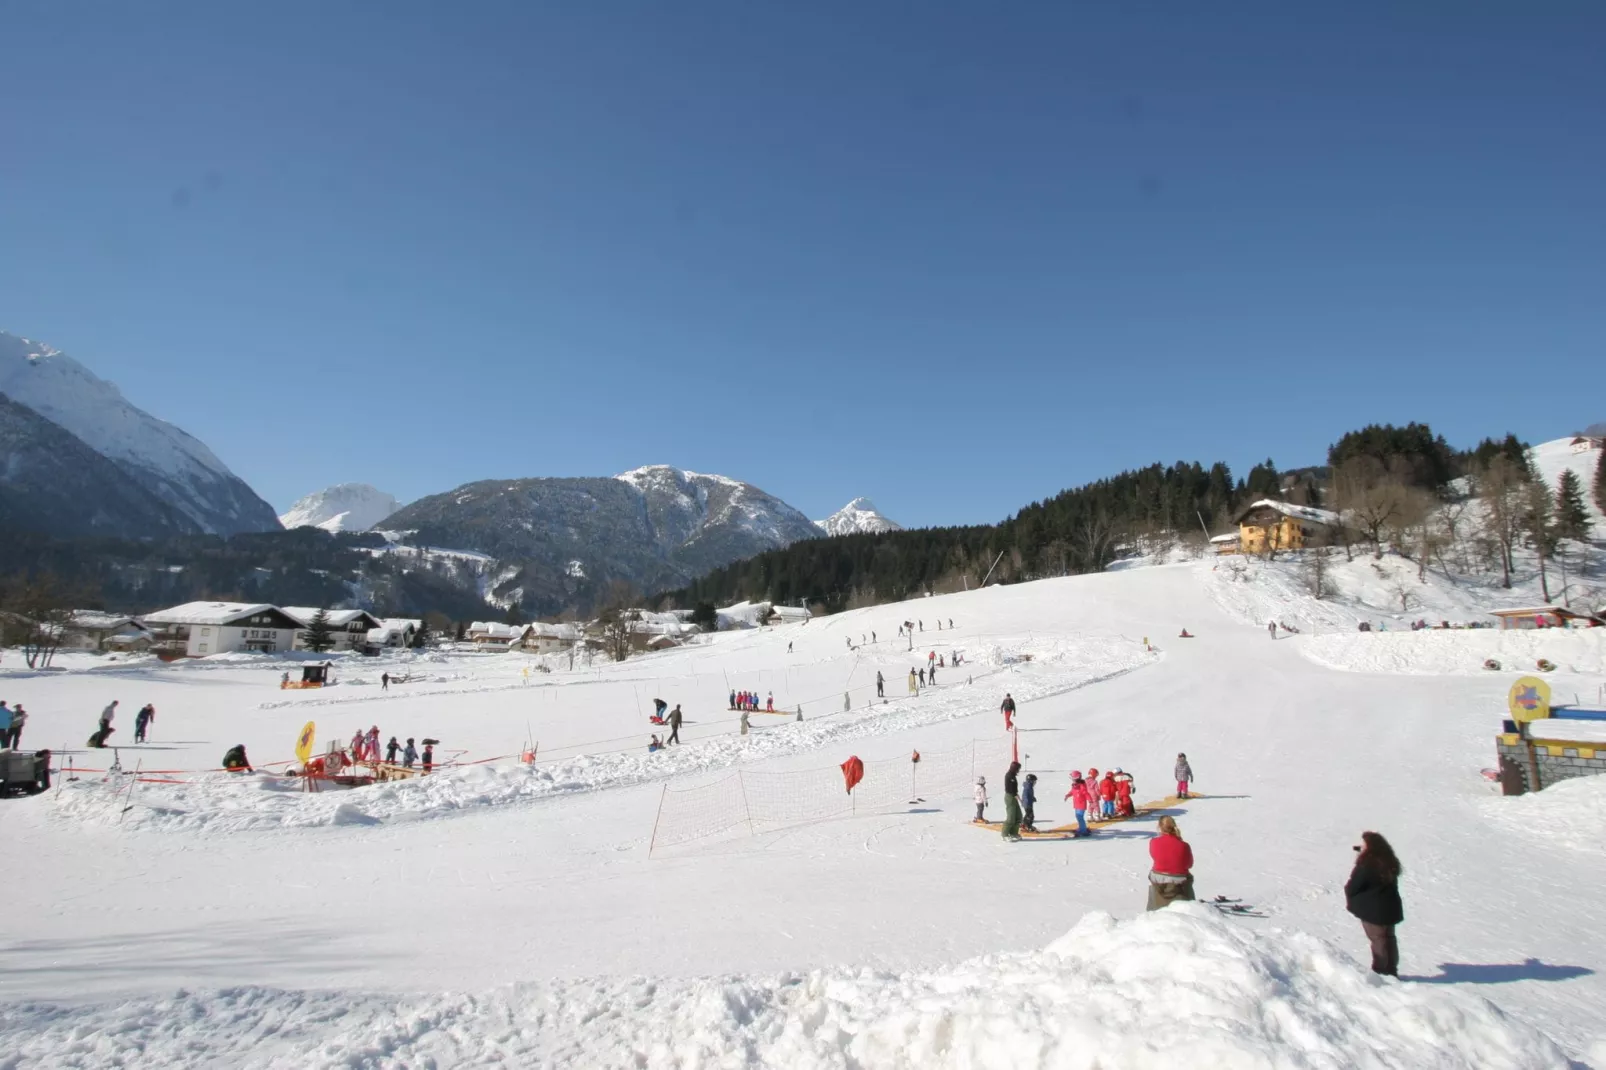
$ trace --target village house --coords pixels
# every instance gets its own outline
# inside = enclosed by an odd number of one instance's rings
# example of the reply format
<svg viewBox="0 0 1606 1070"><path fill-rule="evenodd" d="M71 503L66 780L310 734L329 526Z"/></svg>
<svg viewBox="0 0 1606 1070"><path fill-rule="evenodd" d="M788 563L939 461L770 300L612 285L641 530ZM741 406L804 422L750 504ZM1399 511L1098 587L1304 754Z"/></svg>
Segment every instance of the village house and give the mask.
<svg viewBox="0 0 1606 1070"><path fill-rule="evenodd" d="M133 617L92 610L75 610L63 633L61 646L67 649L126 652L147 650L153 639L150 630Z"/></svg>
<svg viewBox="0 0 1606 1070"><path fill-rule="evenodd" d="M141 619L152 634L151 650L165 657L202 657L214 654L241 651L275 653L293 649L297 632L304 628L299 621L273 605L202 601L189 603L146 615Z"/></svg>
<svg viewBox="0 0 1606 1070"><path fill-rule="evenodd" d="M1602 448L1603 441L1600 437L1587 435L1580 435L1573 438L1570 444L1573 453L1585 453Z"/></svg>
<svg viewBox="0 0 1606 1070"><path fill-rule="evenodd" d="M1298 550L1306 547L1329 544L1342 537L1342 523L1339 515L1331 511L1309 506L1296 505L1273 499L1261 499L1244 508L1234 520L1238 526L1239 548L1244 554L1257 554L1275 550Z"/></svg>
<svg viewBox="0 0 1606 1070"><path fill-rule="evenodd" d="M379 627L370 630L367 639L370 646L385 648L407 648L413 645L416 637L423 629L422 619L400 618L383 618Z"/></svg>
<svg viewBox="0 0 1606 1070"><path fill-rule="evenodd" d="M523 625L518 626L497 622L484 622L476 621L471 624L466 632L466 638L478 646L499 646L508 650L522 640L525 629Z"/></svg>
<svg viewBox="0 0 1606 1070"><path fill-rule="evenodd" d="M550 653L568 650L583 638L583 632L578 625L570 623L544 623L538 622L527 626L520 642L525 650L537 653Z"/></svg>
<svg viewBox="0 0 1606 1070"><path fill-rule="evenodd" d="M381 621L368 612L358 609L330 609L325 611L331 631L332 651L358 650L367 645L369 631L382 626ZM283 607L283 612L301 623L302 630L296 634L294 649L301 650L309 649L306 644L312 620L320 610L315 607L296 607Z"/></svg>

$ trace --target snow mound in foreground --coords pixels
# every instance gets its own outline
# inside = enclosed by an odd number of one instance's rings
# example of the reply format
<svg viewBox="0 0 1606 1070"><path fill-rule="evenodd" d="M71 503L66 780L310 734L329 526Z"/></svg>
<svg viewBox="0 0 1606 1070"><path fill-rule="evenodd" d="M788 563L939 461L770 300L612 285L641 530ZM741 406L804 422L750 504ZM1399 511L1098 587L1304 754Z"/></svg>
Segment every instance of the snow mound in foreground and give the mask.
<svg viewBox="0 0 1606 1070"><path fill-rule="evenodd" d="M22 1065L283 1067L565 1065L609 1067L974 1068L1064 1067L1085 1070L1300 1068L1478 1068L1482 1070L1561 1070L1569 1062L1553 1042L1476 995L1440 986L1380 981L1310 935L1255 928L1189 904L1121 923L1103 913L1088 914L1069 933L1041 952L991 955L950 966L900 973L834 968L768 978L620 979L522 984L481 994L392 995L237 988L75 1007L33 1003L0 1004L0 1046Z"/></svg>
<svg viewBox="0 0 1606 1070"><path fill-rule="evenodd" d="M1564 780L1536 793L1512 797L1497 797L1483 801L1483 810L1492 823L1523 837L1544 837L1564 846L1597 853L1606 838L1606 776L1598 775Z"/></svg>

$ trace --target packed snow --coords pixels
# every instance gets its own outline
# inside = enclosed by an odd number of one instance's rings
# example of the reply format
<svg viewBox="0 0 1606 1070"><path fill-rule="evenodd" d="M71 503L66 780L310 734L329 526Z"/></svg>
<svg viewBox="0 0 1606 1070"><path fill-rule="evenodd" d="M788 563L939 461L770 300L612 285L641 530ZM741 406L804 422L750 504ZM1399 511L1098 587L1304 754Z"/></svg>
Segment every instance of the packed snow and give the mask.
<svg viewBox="0 0 1606 1070"><path fill-rule="evenodd" d="M372 529L401 508L401 503L396 498L366 483L342 483L317 491L296 501L279 519L285 529L306 526L317 527L330 532L357 532Z"/></svg>
<svg viewBox="0 0 1606 1070"><path fill-rule="evenodd" d="M64 653L61 672L29 672L11 655L0 666L0 697L28 707L27 746L69 744L75 777L36 797L0 802L10 857L40 861L9 886L0 922L0 1047L6 1066L370 1066L514 1064L608 1066L1529 1067L1606 1066L1606 907L1590 890L1606 885L1596 781L1569 781L1532 798L1501 799L1486 779L1514 671L1460 670L1424 673L1390 656L1333 668L1314 656L1335 640L1474 644L1499 632L1354 632L1373 608L1363 601L1313 601L1277 561L1245 580L1209 560L951 594L773 626L738 627L627 660L446 649L335 657L335 687L281 692L278 676L298 658L234 654L185 663ZM1038 826L1068 821L1067 771L1124 766L1143 801L1169 795L1173 758L1186 750L1203 796L1167 806L1195 850L1199 896L1240 899L1265 917L1222 915L1207 904L1143 914L1151 814L1087 840L1010 843L971 824L968 790L913 791L915 764L972 759L991 784L996 815L1009 743L997 708L1005 691L1017 698L1020 758L1039 779ZM308 719L323 746L361 729L440 742L435 773L415 780L309 794L279 774ZM1342 893L1360 831L1388 834L1405 862L1401 981L1374 979ZM774 810L830 802L836 812L653 848L663 799L716 799L734 775ZM127 742L140 704L159 711L149 744L89 752L80 745L109 699L122 699L114 741ZM1553 688L1590 697L1606 679L1597 650L1556 648ZM683 706L682 745L648 753L653 698ZM849 807L838 765L851 755L865 761L884 801ZM740 688L773 699L778 713L753 713L745 737L727 694ZM265 773L216 772L223 750L238 742ZM942 657L936 685L909 692L907 673ZM1301 628L1269 639L1268 616Z"/></svg>

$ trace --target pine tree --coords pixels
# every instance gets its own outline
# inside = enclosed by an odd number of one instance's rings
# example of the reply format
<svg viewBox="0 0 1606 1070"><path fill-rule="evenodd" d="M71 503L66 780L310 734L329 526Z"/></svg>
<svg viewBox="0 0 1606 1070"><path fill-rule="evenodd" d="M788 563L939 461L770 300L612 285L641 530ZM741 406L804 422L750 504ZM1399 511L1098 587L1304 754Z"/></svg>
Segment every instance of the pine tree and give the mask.
<svg viewBox="0 0 1606 1070"><path fill-rule="evenodd" d="M426 647L429 641L431 634L427 620L420 618L419 627L415 632L411 644L412 648L422 648Z"/></svg>
<svg viewBox="0 0 1606 1070"><path fill-rule="evenodd" d="M1593 481L1593 494L1597 507L1606 513L1606 450L1601 450Z"/></svg>
<svg viewBox="0 0 1606 1070"><path fill-rule="evenodd" d="M1581 481L1571 469L1564 469L1559 476L1555 499L1555 530L1558 537L1579 540L1587 538L1590 528L1590 519L1583 500Z"/></svg>
<svg viewBox="0 0 1606 1070"><path fill-rule="evenodd" d="M333 631L327 610L320 608L309 622L304 642L307 649L316 653L323 653L332 649L334 645Z"/></svg>

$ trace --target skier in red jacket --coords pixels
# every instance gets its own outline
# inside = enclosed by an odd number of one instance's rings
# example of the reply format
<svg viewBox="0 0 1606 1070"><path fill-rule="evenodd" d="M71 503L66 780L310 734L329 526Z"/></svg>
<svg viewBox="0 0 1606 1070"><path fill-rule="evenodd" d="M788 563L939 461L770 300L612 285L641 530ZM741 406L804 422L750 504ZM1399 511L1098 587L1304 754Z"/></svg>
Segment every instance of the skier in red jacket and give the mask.
<svg viewBox="0 0 1606 1070"><path fill-rule="evenodd" d="M1103 779L1099 784L1098 791L1101 802L1101 815L1105 820L1112 819L1115 815L1115 801L1117 790L1113 772L1106 773Z"/></svg>
<svg viewBox="0 0 1606 1070"><path fill-rule="evenodd" d="M1078 827L1077 837L1090 835L1085 819L1086 810L1090 801L1089 791L1080 771L1071 771L1072 786L1070 791L1066 793L1065 799L1072 800Z"/></svg>
<svg viewBox="0 0 1606 1070"><path fill-rule="evenodd" d="M1114 771L1116 791L1116 815L1120 817L1131 817L1136 813L1133 801L1133 778L1119 767Z"/></svg>

